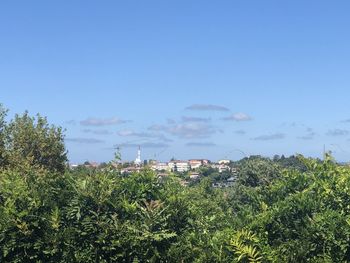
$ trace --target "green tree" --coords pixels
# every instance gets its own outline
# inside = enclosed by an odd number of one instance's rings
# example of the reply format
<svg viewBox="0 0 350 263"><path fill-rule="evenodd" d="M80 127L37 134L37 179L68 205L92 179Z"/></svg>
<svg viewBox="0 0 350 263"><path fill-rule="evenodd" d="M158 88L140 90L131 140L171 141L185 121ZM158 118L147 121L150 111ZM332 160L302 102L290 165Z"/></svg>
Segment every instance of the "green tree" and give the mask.
<svg viewBox="0 0 350 263"><path fill-rule="evenodd" d="M49 125L47 119L37 114L36 117L30 117L27 111L22 115L18 115L5 126L3 134L4 139L3 148L4 146L3 154L5 161L9 167L39 167L54 171L62 172L65 170L67 159L67 154L64 143L64 137L62 128L53 125Z"/></svg>
<svg viewBox="0 0 350 263"><path fill-rule="evenodd" d="M4 108L3 107L1 103L0 106L0 167L2 167L6 164L5 153L5 133L6 123L5 118L7 114L7 110Z"/></svg>
<svg viewBox="0 0 350 263"><path fill-rule="evenodd" d="M243 185L251 187L256 187L260 185L267 185L276 179L280 177L281 173L281 168L271 160L267 158L257 157L247 158L242 160L242 162L238 164L239 173L238 174L238 181Z"/></svg>

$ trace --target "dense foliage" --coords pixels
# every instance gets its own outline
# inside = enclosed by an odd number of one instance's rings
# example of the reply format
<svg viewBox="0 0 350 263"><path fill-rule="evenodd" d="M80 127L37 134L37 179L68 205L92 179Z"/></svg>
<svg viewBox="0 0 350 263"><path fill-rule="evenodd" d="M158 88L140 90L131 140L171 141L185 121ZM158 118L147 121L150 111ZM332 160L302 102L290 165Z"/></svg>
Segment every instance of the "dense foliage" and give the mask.
<svg viewBox="0 0 350 263"><path fill-rule="evenodd" d="M22 115L16 114L13 120L6 122L7 111L0 105L0 165L3 167L18 168L24 170L30 167L40 167L52 171L63 172L65 169L67 158L64 142L64 137L62 129L48 124L48 120L38 114L36 117L30 117L27 111Z"/></svg>
<svg viewBox="0 0 350 263"><path fill-rule="evenodd" d="M305 159L309 171L303 173L296 170L283 171L279 178L273 179L270 183L255 187L238 183L230 191L214 190L209 179L193 187L183 187L175 177L159 178L152 172L147 170L125 177L108 168L103 171L96 171L88 173L70 172L60 174L38 169L23 171L3 170L0 175L0 262L7 262L149 262L317 262L340 262L349 260L350 218L350 169L337 165L329 159L322 163Z"/></svg>
<svg viewBox="0 0 350 263"><path fill-rule="evenodd" d="M281 262L350 262L350 168L336 164L329 156L323 161L308 159L299 156L296 161L303 164L301 170L297 167L286 168L271 160L259 158L247 158L239 164L238 180L232 188L213 189L211 176L207 176L194 186L183 186L177 176L159 177L148 169L124 177L111 165L106 165L101 169L79 169L74 171L57 169L52 169L51 165L40 165L31 157L32 162L26 162L26 166L14 166L2 161L0 171L0 262ZM44 138L36 135L37 126L28 125L24 134L33 135L33 140ZM6 158L13 148L0 145ZM27 154L16 155L19 163L27 159ZM62 141L59 136L55 143Z"/></svg>

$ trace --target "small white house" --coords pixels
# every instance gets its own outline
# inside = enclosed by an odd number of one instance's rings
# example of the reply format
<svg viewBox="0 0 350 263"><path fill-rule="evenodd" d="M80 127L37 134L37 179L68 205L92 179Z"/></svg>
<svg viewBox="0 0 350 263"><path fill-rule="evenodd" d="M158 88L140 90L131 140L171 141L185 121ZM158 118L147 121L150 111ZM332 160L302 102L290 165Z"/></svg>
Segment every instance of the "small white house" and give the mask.
<svg viewBox="0 0 350 263"><path fill-rule="evenodd" d="M198 173L190 173L189 175L190 179L195 180L199 178L200 174Z"/></svg>

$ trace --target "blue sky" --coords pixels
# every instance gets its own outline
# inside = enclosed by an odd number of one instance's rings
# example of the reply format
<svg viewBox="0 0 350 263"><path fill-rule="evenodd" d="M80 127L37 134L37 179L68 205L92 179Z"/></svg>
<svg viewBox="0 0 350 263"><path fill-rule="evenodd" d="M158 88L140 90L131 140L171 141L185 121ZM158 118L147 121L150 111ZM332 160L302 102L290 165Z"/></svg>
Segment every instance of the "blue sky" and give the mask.
<svg viewBox="0 0 350 263"><path fill-rule="evenodd" d="M72 163L88 160L105 161L113 158L113 148L119 145L123 159L135 159L137 145L141 145L143 158L156 158L164 160L174 157L181 159L194 158L218 159L223 158L240 159L243 155L260 154L265 155L301 153L310 156L321 156L324 143L341 162L350 160L350 113L347 107L350 95L350 22L349 1L119 1L0 1L0 102L10 109L10 115L28 110L32 115L38 112L48 117L50 122L66 128L66 143Z"/></svg>

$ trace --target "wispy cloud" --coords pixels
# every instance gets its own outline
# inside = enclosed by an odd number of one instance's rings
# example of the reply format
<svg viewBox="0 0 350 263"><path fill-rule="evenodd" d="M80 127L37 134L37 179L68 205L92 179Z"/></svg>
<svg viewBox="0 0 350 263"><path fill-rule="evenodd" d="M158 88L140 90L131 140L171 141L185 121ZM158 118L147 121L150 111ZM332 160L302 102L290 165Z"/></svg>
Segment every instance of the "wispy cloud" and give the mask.
<svg viewBox="0 0 350 263"><path fill-rule="evenodd" d="M170 118L168 118L167 121L168 124L175 124L176 122L174 119Z"/></svg>
<svg viewBox="0 0 350 263"><path fill-rule="evenodd" d="M151 125L148 129L148 130L155 131L163 131L167 130L167 126L166 125L162 125L155 124Z"/></svg>
<svg viewBox="0 0 350 263"><path fill-rule="evenodd" d="M300 127L305 127L305 125L301 123L297 122L283 122L281 125L281 127L295 128Z"/></svg>
<svg viewBox="0 0 350 263"><path fill-rule="evenodd" d="M141 146L139 147L146 148L165 148L169 147L169 145L165 143L157 143L151 142L147 142L145 143L138 144L134 143L123 143L115 145L115 147L135 148Z"/></svg>
<svg viewBox="0 0 350 263"><path fill-rule="evenodd" d="M241 135L245 135L246 133L246 131L244 130L237 130L233 132L236 134Z"/></svg>
<svg viewBox="0 0 350 263"><path fill-rule="evenodd" d="M162 131L174 136L181 138L201 138L208 137L213 134L214 134L219 131L218 129L211 125L205 124L207 123L193 122L187 122L189 123L185 123L170 125L152 125L149 129L149 130L156 131Z"/></svg>
<svg viewBox="0 0 350 263"><path fill-rule="evenodd" d="M252 140L263 141L275 140L284 139L286 137L285 134L281 133L274 133L276 134L263 135L253 138L252 139Z"/></svg>
<svg viewBox="0 0 350 263"><path fill-rule="evenodd" d="M70 142L84 144L95 144L102 143L105 141L93 138L83 138L77 137L75 138L66 138L65 140L66 142Z"/></svg>
<svg viewBox="0 0 350 263"><path fill-rule="evenodd" d="M308 134L307 134L303 136L298 137L298 139L305 140L310 140L314 139L314 138L316 134L317 133L310 133Z"/></svg>
<svg viewBox="0 0 350 263"><path fill-rule="evenodd" d="M307 128L306 130L306 134L302 136L296 138L303 140L310 140L315 139L313 138L317 135L316 134L312 128Z"/></svg>
<svg viewBox="0 0 350 263"><path fill-rule="evenodd" d="M186 144L186 146L191 147L211 147L216 146L216 144L211 142L190 142Z"/></svg>
<svg viewBox="0 0 350 263"><path fill-rule="evenodd" d="M332 129L334 130L329 130L326 134L326 135L331 136L345 136L349 134L349 131L344 129Z"/></svg>
<svg viewBox="0 0 350 263"><path fill-rule="evenodd" d="M245 113L236 113L234 114L233 114L227 117L223 118L223 120L230 121L249 121L253 119L247 114Z"/></svg>
<svg viewBox="0 0 350 263"><path fill-rule="evenodd" d="M130 137L147 138L155 138L161 140L165 142L172 142L172 140L166 137L162 134L151 133L143 132L136 132L132 130L120 130L122 131L118 131L117 134L122 137Z"/></svg>
<svg viewBox="0 0 350 263"><path fill-rule="evenodd" d="M311 134L307 134L307 135L297 137L298 139L305 140L310 140L314 139L315 135Z"/></svg>
<svg viewBox="0 0 350 263"><path fill-rule="evenodd" d="M89 133L97 135L106 135L111 134L113 133L109 131L104 129L99 129L95 130L91 129L83 129L82 131L85 133Z"/></svg>
<svg viewBox="0 0 350 263"><path fill-rule="evenodd" d="M74 120L69 120L64 122L66 123L65 124L71 125L75 125L78 123Z"/></svg>
<svg viewBox="0 0 350 263"><path fill-rule="evenodd" d="M206 104L194 104L185 108L186 110L203 111L217 111L226 112L230 110L226 107L218 105Z"/></svg>
<svg viewBox="0 0 350 263"><path fill-rule="evenodd" d="M184 124L180 124L173 126L168 129L168 132L173 135L176 136L183 138L188 138L207 137L217 132L217 130L213 126L200 123L188 123Z"/></svg>
<svg viewBox="0 0 350 263"><path fill-rule="evenodd" d="M211 120L211 118L205 118L197 117L183 116L182 119L183 122L210 122Z"/></svg>
<svg viewBox="0 0 350 263"><path fill-rule="evenodd" d="M100 118L88 118L84 120L80 121L80 124L84 126L104 126L120 124L131 122L129 120L125 120L118 118L114 117L112 118L108 118L104 119Z"/></svg>

